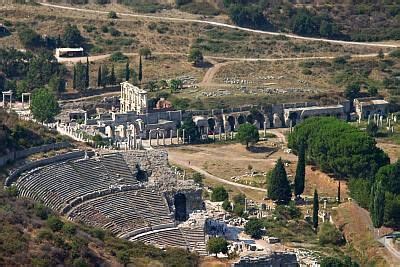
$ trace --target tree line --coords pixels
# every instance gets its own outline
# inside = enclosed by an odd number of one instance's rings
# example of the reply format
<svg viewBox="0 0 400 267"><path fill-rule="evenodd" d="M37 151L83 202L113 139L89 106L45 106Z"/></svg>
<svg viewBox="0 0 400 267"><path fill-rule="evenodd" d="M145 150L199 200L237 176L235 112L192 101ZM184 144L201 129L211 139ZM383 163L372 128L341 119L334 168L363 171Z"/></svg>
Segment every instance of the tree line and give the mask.
<svg viewBox="0 0 400 267"><path fill-rule="evenodd" d="M322 171L333 174L340 179L348 179L349 183L350 195L364 208L369 209L372 220L375 227L386 226L396 228L400 227L400 183L398 177L400 177L400 161L390 165L388 156L380 149L376 147L376 143L373 137L351 125L335 118L309 118L295 128L294 132L289 135L288 144L293 150L300 151L300 144L304 143L306 151L306 161L319 167Z"/></svg>

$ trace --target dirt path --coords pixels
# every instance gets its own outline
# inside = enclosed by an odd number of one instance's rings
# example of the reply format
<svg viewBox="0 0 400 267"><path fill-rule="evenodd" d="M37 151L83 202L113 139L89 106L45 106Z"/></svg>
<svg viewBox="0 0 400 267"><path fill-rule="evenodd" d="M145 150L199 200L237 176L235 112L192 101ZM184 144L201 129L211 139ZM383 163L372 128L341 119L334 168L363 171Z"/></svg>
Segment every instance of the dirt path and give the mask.
<svg viewBox="0 0 400 267"><path fill-rule="evenodd" d="M262 192L267 192L267 190L262 188L254 187L237 183L229 181L211 174L201 168L201 167L190 164L187 160L183 160L180 156L173 153L169 153L169 161L175 164L182 166L186 168L193 169L193 170L202 174L206 177L222 183L231 185L235 187L249 189Z"/></svg>
<svg viewBox="0 0 400 267"><path fill-rule="evenodd" d="M288 38L298 39L310 41L316 41L347 45L371 46L374 47L384 47L395 48L400 47L400 45L392 44L377 43L355 42L349 41L333 40L322 38L305 37L292 34L288 34L276 32L272 32L252 29L233 25L229 24L203 20L195 19L188 19L180 18L168 17L153 15L149 15L126 13L120 13L119 11L118 15L121 16L140 18L154 19L167 21L184 22L188 22L205 24L239 30L255 33L272 35L275 36L284 36ZM50 7L55 8L78 11L83 12L101 14L108 14L108 11L102 11L87 9L72 7L58 5L47 3L41 3L41 5Z"/></svg>

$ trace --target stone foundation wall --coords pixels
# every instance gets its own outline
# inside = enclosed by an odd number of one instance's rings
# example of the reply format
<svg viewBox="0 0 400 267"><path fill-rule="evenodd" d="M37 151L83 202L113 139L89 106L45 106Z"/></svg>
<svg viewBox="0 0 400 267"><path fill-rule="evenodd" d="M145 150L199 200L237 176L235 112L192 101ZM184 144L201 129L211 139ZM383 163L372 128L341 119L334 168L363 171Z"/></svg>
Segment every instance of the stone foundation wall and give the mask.
<svg viewBox="0 0 400 267"><path fill-rule="evenodd" d="M148 182L151 184L155 184L160 186L172 184L176 183L176 176L170 167L168 163L168 153L163 150L151 150L147 151L133 151L121 152L122 155L132 172L136 172L138 165L139 169L146 172L148 177Z"/></svg>
<svg viewBox="0 0 400 267"><path fill-rule="evenodd" d="M186 199L186 213L188 214L196 210L203 210L202 188L183 188L185 189L179 188L172 188L169 190L164 192L164 195L172 213L174 210L174 196L179 193L181 193L185 195Z"/></svg>

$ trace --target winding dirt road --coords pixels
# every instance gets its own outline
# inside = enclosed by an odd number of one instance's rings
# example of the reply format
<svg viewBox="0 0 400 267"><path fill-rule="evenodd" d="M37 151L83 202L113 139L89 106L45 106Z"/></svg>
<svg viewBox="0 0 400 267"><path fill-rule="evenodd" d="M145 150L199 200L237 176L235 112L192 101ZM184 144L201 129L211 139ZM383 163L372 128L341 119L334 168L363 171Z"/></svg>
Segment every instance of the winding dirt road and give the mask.
<svg viewBox="0 0 400 267"><path fill-rule="evenodd" d="M178 22L187 22L205 24L227 28L240 30L248 32L271 35L276 36L284 36L288 38L298 39L310 41L317 41L337 44L348 45L370 46L375 47L384 47L395 48L400 47L400 45L393 44L377 43L358 42L348 41L334 40L322 38L318 38L299 36L298 35L267 31L257 30L252 29L233 25L229 24L211 21L195 19L191 19L168 17L152 15L135 14L129 13L124 13L118 12L117 15L122 16L138 18L143 18L160 20ZM87 9L72 7L57 5L48 3L41 3L41 5L49 7L83 12L101 14L108 14L108 11L103 11Z"/></svg>

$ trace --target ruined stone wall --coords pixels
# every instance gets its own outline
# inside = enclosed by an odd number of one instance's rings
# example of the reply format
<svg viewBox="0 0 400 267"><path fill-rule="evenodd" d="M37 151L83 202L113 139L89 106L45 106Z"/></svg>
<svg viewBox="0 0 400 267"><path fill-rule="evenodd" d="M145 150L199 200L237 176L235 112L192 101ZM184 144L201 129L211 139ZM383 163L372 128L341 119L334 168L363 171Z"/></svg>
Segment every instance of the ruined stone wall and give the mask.
<svg viewBox="0 0 400 267"><path fill-rule="evenodd" d="M156 184L161 187L176 183L176 175L170 167L168 163L168 153L163 150L150 150L146 151L133 151L121 152L122 155L132 172L136 171L138 165L139 169L146 172L148 177L148 182L152 184Z"/></svg>
<svg viewBox="0 0 400 267"><path fill-rule="evenodd" d="M200 210L204 209L203 204L202 193L202 189L193 187L194 188L172 188L169 190L164 192L164 195L167 201L169 207L172 212L174 211L174 196L179 193L181 193L185 195L186 199L186 213L188 214L196 210Z"/></svg>

